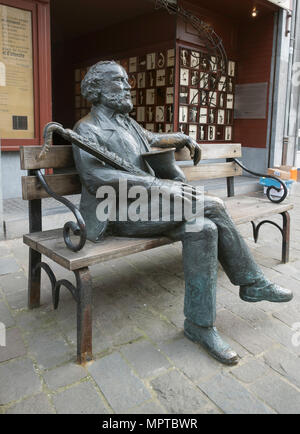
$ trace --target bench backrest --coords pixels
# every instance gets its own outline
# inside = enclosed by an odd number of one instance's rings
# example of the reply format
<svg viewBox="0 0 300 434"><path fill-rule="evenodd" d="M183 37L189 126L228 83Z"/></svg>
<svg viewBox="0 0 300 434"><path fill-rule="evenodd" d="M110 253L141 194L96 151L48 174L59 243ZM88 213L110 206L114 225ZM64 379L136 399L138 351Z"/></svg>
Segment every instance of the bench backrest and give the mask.
<svg viewBox="0 0 300 434"><path fill-rule="evenodd" d="M39 162L37 159L42 147L34 146L28 146L20 148L21 170L28 170L28 176L22 176L22 195L24 200L35 200L49 197L48 195L40 185L36 176L33 176L33 171L39 169L68 169L67 173L47 175L45 177L48 184L53 191L59 195L63 196L77 194L81 192L81 185L79 177L74 166L72 150L72 145L66 146L52 146L44 159ZM228 182L228 196L233 195L233 177L242 175L242 169L230 159L241 157L241 144L216 144L214 143L201 145L202 151L202 157L201 162L198 166L186 165L181 166L186 176L188 181L203 180L221 178L227 178ZM177 161L191 161L189 153L186 148L181 151L175 153ZM222 160L213 162L201 163L208 160Z"/></svg>

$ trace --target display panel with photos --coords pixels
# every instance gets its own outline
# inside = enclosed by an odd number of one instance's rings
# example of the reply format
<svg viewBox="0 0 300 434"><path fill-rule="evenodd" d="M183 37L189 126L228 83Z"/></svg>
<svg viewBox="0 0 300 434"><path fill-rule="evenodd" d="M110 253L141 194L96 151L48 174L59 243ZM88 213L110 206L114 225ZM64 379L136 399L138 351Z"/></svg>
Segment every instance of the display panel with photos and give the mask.
<svg viewBox="0 0 300 434"><path fill-rule="evenodd" d="M174 110L175 63L175 49L168 49L150 53L140 56L135 56L125 59L117 60L118 63L122 65L128 74L131 91L132 100L134 107L130 115L142 126L147 129L154 132L173 132ZM91 104L86 101L80 94L80 83L89 68L79 68L75 70L75 117L76 121L86 115L90 110Z"/></svg>
<svg viewBox="0 0 300 434"><path fill-rule="evenodd" d="M236 71L236 62L230 59L227 65L222 65L220 59L216 56L195 50L184 48L180 48L179 99L179 129L186 134L190 135L194 139L198 141L232 141L233 137L233 120L234 98ZM219 70L224 70L224 74L220 75Z"/></svg>

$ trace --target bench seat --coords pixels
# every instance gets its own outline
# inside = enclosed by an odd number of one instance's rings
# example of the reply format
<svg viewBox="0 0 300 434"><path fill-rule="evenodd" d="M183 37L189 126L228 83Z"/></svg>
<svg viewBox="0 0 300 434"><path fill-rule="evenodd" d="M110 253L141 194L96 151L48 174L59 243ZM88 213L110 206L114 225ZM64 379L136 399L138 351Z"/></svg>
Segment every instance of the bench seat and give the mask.
<svg viewBox="0 0 300 434"><path fill-rule="evenodd" d="M86 267L102 262L169 244L174 242L165 237L147 238L105 237L103 241L97 244L87 241L84 247L81 251L74 253L66 247L63 237L63 228L58 229L33 233L24 236L24 243L33 249L53 260L65 268L71 271ZM225 199L226 206L231 216L236 224L243 224L275 214L280 214L293 208L293 204L286 201L280 204L276 204L271 202L259 193L254 193L251 195L243 195Z"/></svg>

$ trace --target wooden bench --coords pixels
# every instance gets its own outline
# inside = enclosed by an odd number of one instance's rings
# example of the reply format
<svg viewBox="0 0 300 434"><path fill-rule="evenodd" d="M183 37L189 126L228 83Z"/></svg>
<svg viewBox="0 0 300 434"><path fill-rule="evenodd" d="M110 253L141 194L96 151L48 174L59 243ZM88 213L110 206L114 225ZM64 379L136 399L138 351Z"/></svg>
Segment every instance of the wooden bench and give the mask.
<svg viewBox="0 0 300 434"><path fill-rule="evenodd" d="M23 199L29 201L29 218L30 234L24 236L24 242L29 248L28 305L30 309L37 308L40 304L40 292L41 272L42 268L46 271L51 281L53 303L55 310L58 306L60 286L65 286L70 290L77 304L77 359L80 364L92 359L92 283L89 271L91 265L172 243L167 237L149 238L137 238L105 237L102 242L97 244L87 241L81 251L74 252L67 248L64 240L62 228L42 232L42 199L50 196L42 186L40 169L69 169L64 173L45 175L45 179L49 187L59 196L75 195L81 193L81 185L79 177L75 170L71 146L53 146L43 161L38 161L37 156L40 152L41 147L22 147L20 152L21 162L21 169L28 171L28 175L22 178ZM216 160L216 162L182 167L189 181L226 178L227 182L228 199L225 200L229 213L236 224L251 222L253 226L253 231L256 242L261 225L267 222L276 225L282 233L282 260L285 264L289 259L290 218L288 211L294 207L291 202L273 203L261 195L252 195L234 196L234 177L242 175L242 168L232 159L241 157L241 144L210 144L202 146L202 161L209 160ZM41 262L41 255L46 256L66 269L74 272L76 277L76 287L66 280L57 281L53 272L45 262ZM272 215L281 214L283 219L282 227L271 221L265 219ZM176 153L176 159L180 161L190 160L189 154L186 149ZM253 221L264 219L257 226Z"/></svg>

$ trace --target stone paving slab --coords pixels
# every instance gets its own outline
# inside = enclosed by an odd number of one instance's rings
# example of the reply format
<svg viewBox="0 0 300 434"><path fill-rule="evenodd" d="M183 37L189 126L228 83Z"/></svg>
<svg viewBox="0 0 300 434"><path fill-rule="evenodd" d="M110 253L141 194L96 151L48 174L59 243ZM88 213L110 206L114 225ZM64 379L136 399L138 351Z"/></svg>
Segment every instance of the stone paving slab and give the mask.
<svg viewBox="0 0 300 434"><path fill-rule="evenodd" d="M53 312L49 279L42 275L42 306L32 311L27 311L27 272L28 250L19 238L0 242L0 321L6 325L8 346L0 348L0 413L14 414L81 413L171 414L186 413L204 414L235 413L300 413L300 376L299 372L300 334L300 185L296 185L296 206L292 214L291 260L289 264L280 264L280 236L276 228L264 226L257 244L252 241L251 225L240 225L239 230L243 234L257 261L268 278L294 291L294 300L287 304L274 304L266 302L251 304L242 302L238 297L238 288L232 285L220 267L218 274L217 313L217 325L223 338L239 353L240 361L236 367L227 367L214 360L198 345L187 340L183 333L183 320L184 278L182 268L180 243L118 259L91 267L94 288L93 341L95 360L82 367L76 365L76 306L70 293L63 289L59 309ZM73 279L73 275L52 262L51 266L59 278Z"/></svg>

